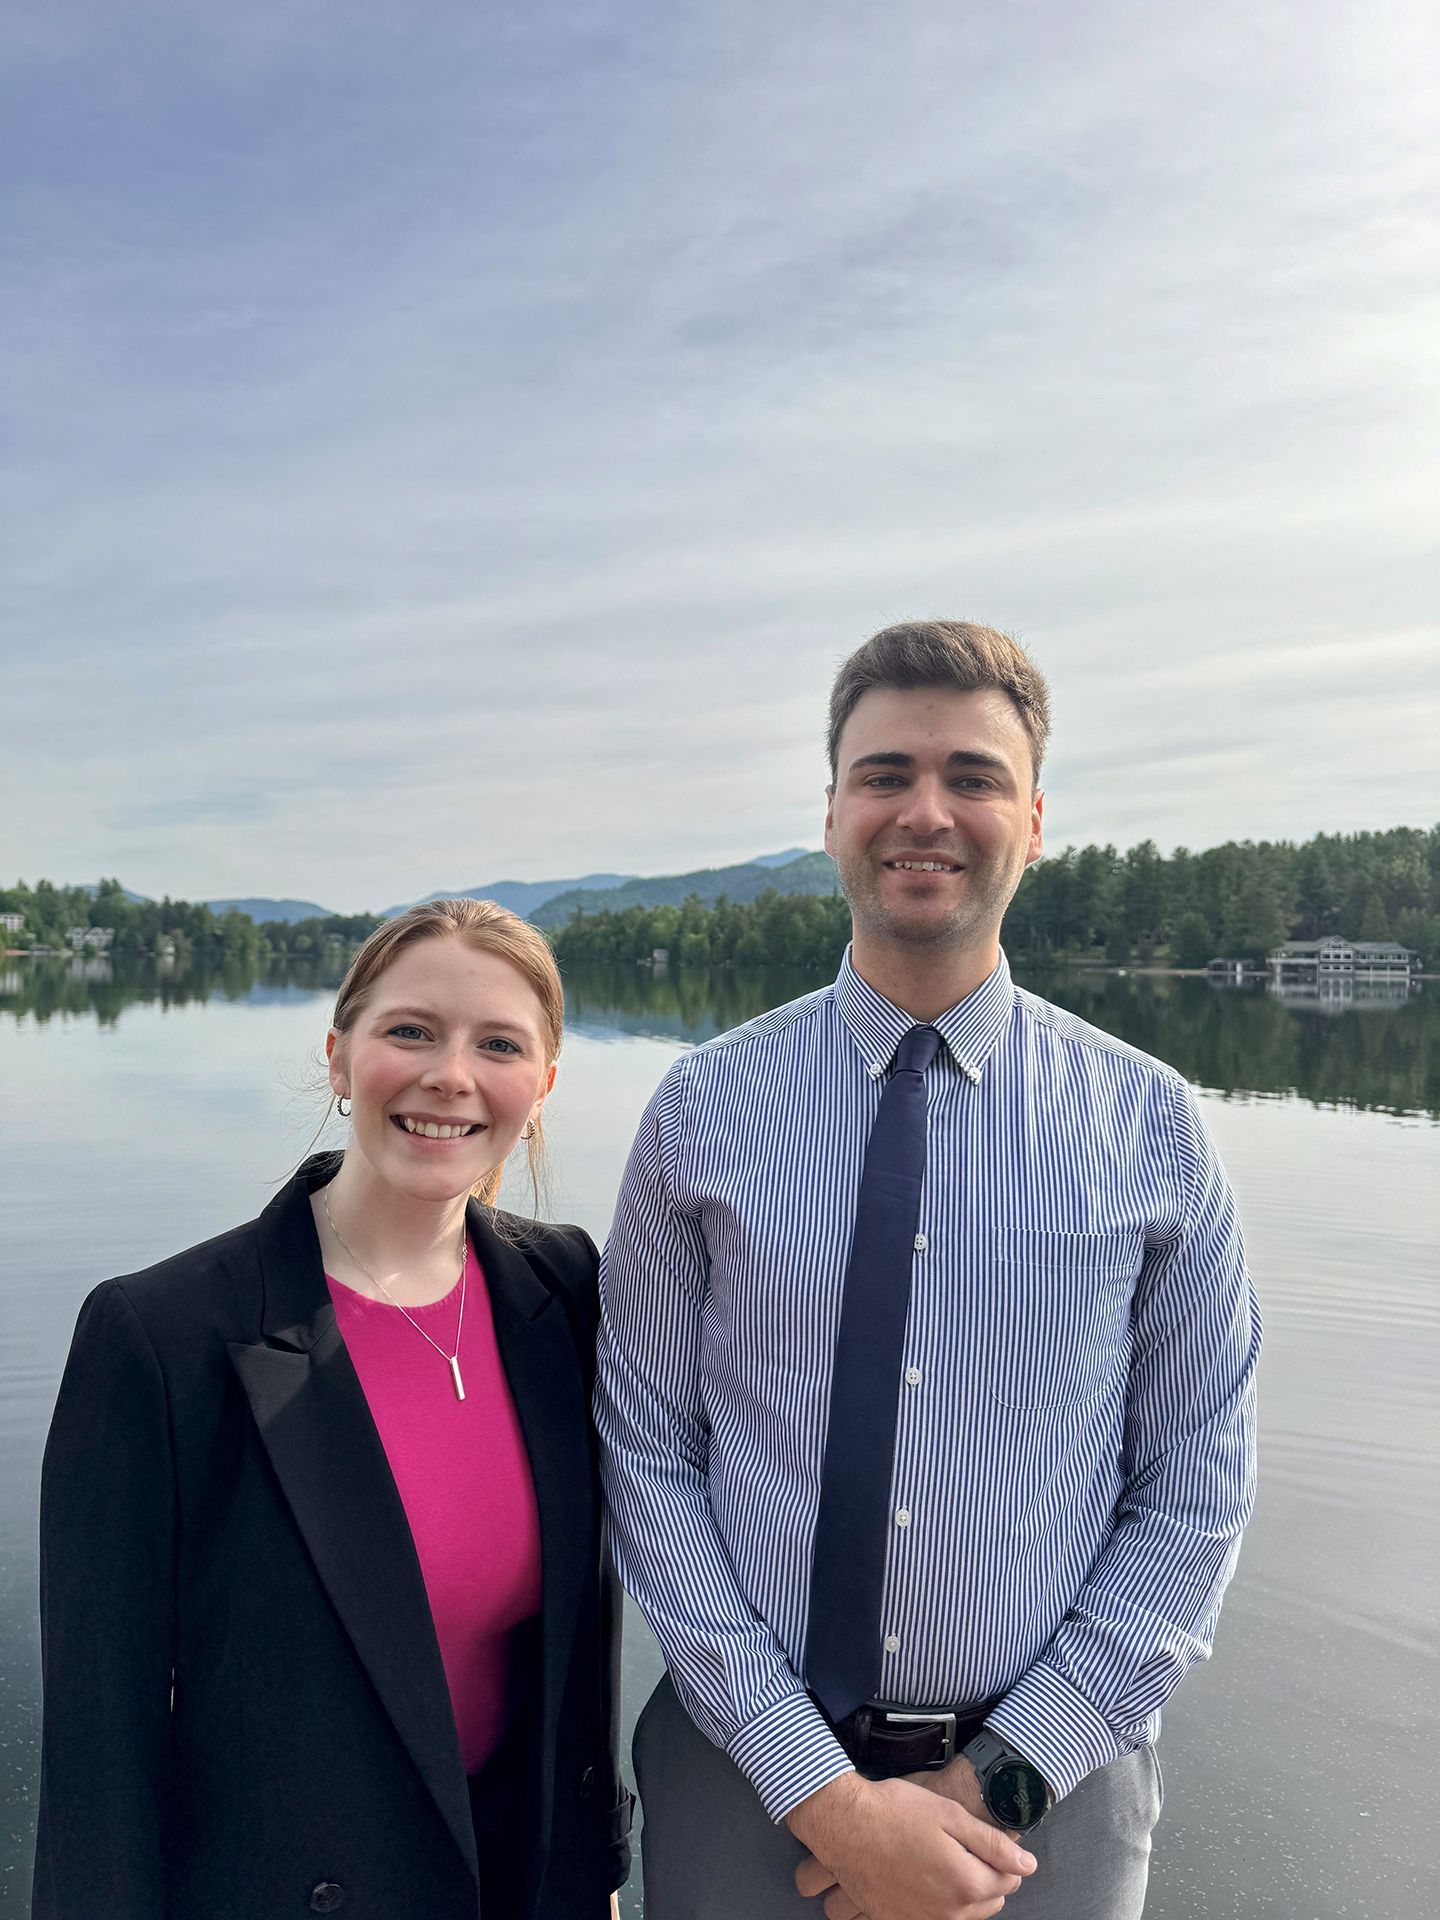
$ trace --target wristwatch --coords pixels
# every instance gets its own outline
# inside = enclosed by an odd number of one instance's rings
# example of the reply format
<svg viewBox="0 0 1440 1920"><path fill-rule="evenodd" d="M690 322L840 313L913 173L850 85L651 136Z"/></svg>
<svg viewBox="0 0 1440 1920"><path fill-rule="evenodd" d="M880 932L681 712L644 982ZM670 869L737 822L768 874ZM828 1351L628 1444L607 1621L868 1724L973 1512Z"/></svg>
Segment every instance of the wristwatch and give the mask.
<svg viewBox="0 0 1440 1920"><path fill-rule="evenodd" d="M962 1749L977 1775L984 1804L993 1819L1002 1828L1024 1833L1035 1828L1054 1804L1055 1795L1038 1769L1020 1752L986 1726Z"/></svg>

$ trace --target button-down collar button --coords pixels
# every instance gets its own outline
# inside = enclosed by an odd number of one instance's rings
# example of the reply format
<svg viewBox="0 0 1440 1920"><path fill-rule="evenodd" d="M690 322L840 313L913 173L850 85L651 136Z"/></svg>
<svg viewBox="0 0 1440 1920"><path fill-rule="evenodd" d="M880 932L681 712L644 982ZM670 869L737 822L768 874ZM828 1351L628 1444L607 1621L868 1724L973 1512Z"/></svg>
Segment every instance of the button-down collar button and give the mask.
<svg viewBox="0 0 1440 1920"><path fill-rule="evenodd" d="M899 1653L901 1642L897 1635L891 1634L886 1636L883 1643L884 1651L888 1654Z"/></svg>
<svg viewBox="0 0 1440 1920"><path fill-rule="evenodd" d="M882 1063L871 1063L867 1069L870 1077L877 1080L884 1076L885 1069Z"/></svg>
<svg viewBox="0 0 1440 1920"><path fill-rule="evenodd" d="M911 1519L910 1511L906 1508L902 1508L897 1511L895 1518L896 1527L903 1529L909 1526Z"/></svg>
<svg viewBox="0 0 1440 1920"><path fill-rule="evenodd" d="M920 1252L926 1251L928 1247L928 1237L921 1233L915 1235L913 1244L915 1251Z"/></svg>
<svg viewBox="0 0 1440 1920"><path fill-rule="evenodd" d="M308 1905L313 1912L324 1914L333 1913L341 1907L345 1898L344 1889L338 1883L320 1882L313 1888L309 1897Z"/></svg>
<svg viewBox="0 0 1440 1920"><path fill-rule="evenodd" d="M905 1376L906 1384L912 1388L918 1386L921 1382L923 1377L920 1369L912 1366L906 1369Z"/></svg>

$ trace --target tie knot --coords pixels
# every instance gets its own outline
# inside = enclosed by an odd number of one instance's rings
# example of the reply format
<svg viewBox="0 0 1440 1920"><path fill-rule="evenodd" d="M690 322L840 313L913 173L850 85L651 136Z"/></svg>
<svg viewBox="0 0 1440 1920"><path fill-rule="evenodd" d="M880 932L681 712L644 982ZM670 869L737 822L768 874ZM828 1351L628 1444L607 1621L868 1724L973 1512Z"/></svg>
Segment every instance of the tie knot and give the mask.
<svg viewBox="0 0 1440 1920"><path fill-rule="evenodd" d="M941 1042L941 1035L937 1029L928 1025L915 1025L902 1037L893 1062L893 1072L913 1071L923 1075L933 1061Z"/></svg>

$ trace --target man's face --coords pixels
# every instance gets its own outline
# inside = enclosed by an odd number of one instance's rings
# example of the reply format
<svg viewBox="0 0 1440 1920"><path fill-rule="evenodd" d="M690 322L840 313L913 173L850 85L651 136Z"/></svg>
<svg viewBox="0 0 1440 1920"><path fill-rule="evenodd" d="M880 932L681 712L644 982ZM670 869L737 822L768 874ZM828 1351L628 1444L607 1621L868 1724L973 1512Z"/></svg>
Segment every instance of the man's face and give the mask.
<svg viewBox="0 0 1440 1920"><path fill-rule="evenodd" d="M910 689L872 689L861 697L844 727L826 821L825 846L834 859L859 941L949 951L982 947L993 941L1025 867L1041 854L1041 795L1033 790L1029 742L1009 697L996 690L963 693L941 688Z"/></svg>

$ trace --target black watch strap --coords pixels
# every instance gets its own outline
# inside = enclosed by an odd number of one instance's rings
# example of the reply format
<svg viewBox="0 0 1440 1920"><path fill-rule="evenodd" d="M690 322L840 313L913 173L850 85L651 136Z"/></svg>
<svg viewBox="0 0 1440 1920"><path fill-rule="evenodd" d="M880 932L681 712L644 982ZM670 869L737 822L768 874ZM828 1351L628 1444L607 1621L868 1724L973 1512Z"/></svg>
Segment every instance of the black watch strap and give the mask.
<svg viewBox="0 0 1440 1920"><path fill-rule="evenodd" d="M985 1725L962 1750L975 1769L987 1810L999 1824L1011 1830L1026 1832L1034 1828L1054 1804L1055 1794L1037 1766L1003 1737ZM1025 1803L1029 1818L1022 1813L1021 1803Z"/></svg>

